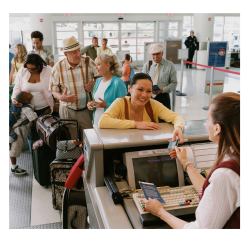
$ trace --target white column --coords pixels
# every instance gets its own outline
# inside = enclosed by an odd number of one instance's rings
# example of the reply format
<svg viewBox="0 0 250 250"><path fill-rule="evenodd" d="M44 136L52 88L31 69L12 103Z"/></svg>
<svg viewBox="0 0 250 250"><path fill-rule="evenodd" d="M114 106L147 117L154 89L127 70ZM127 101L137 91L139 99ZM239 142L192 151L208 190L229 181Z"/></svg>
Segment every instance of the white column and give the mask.
<svg viewBox="0 0 250 250"><path fill-rule="evenodd" d="M30 18L30 22L31 32L35 31L39 31L42 33L43 33L44 38L43 43L44 46L52 46L52 25L53 27L52 18L52 14L48 13L36 13L32 14L29 14Z"/></svg>
<svg viewBox="0 0 250 250"><path fill-rule="evenodd" d="M208 37L210 41L213 41L213 34L214 18L215 14L207 13L194 13L194 34L197 38L198 42L206 42L207 40Z"/></svg>
<svg viewBox="0 0 250 250"><path fill-rule="evenodd" d="M202 42L213 41L213 34L214 18L215 14L207 13L194 13L194 34L197 38L198 42L200 42L200 50L201 50L201 44ZM194 56L194 60L193 61L198 63L199 64L207 64L207 54L203 49L203 51L196 51ZM198 66L195 68L200 69L205 69L202 67Z"/></svg>

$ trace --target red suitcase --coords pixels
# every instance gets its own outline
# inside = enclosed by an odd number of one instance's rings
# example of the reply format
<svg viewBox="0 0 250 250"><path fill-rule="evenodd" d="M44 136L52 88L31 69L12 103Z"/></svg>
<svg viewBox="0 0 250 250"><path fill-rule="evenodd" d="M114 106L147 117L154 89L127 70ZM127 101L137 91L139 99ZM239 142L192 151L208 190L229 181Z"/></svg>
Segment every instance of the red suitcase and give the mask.
<svg viewBox="0 0 250 250"><path fill-rule="evenodd" d="M65 186L67 188L71 191L81 176L84 169L84 155L82 152L82 154L78 159L72 168L66 181Z"/></svg>

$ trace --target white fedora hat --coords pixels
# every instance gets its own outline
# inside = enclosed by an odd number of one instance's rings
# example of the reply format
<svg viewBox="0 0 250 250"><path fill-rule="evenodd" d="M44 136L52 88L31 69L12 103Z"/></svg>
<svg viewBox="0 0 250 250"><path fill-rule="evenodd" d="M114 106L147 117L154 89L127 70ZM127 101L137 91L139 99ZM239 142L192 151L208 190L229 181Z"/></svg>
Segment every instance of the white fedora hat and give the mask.
<svg viewBox="0 0 250 250"><path fill-rule="evenodd" d="M82 42L78 42L74 36L71 37L67 38L66 38L62 40L63 47L59 49L62 50L60 51L67 52L72 51L77 49L81 47L83 44Z"/></svg>
<svg viewBox="0 0 250 250"><path fill-rule="evenodd" d="M163 45L159 44L152 44L149 48L149 50L148 50L150 54L153 54L158 53L162 51L163 51L164 47L163 49Z"/></svg>

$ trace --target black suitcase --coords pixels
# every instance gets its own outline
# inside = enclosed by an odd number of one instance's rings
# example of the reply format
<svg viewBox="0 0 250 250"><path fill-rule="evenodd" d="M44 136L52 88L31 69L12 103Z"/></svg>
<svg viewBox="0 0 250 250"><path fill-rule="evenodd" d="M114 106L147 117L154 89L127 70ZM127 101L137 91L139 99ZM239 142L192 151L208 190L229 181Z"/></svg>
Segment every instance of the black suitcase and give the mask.
<svg viewBox="0 0 250 250"><path fill-rule="evenodd" d="M63 224L63 229L86 229L88 228L87 217L87 207L86 202L85 193L83 189L80 189L83 191L68 190L70 189L66 188L65 189L63 197L63 204L62 208L63 220L62 218Z"/></svg>
<svg viewBox="0 0 250 250"><path fill-rule="evenodd" d="M56 152L51 150L47 145L43 144L42 146L37 148L37 150L32 150L33 165L34 173L35 178L40 185L42 186L46 186L46 188L51 184L50 177L50 163L53 162L56 157Z"/></svg>

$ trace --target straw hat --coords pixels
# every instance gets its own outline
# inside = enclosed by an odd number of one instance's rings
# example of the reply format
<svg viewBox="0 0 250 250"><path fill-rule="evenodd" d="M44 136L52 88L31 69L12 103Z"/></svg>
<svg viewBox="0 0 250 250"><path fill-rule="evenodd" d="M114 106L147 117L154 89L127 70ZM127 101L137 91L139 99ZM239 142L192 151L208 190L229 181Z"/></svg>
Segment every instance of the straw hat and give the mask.
<svg viewBox="0 0 250 250"><path fill-rule="evenodd" d="M72 51L78 49L79 47L80 49L83 44L82 42L78 42L74 36L71 37L67 38L66 38L62 40L63 47L59 49L62 50L60 51L67 52Z"/></svg>
<svg viewBox="0 0 250 250"><path fill-rule="evenodd" d="M158 53L162 51L163 51L163 45L159 44L152 44L149 48L149 53L152 54Z"/></svg>

